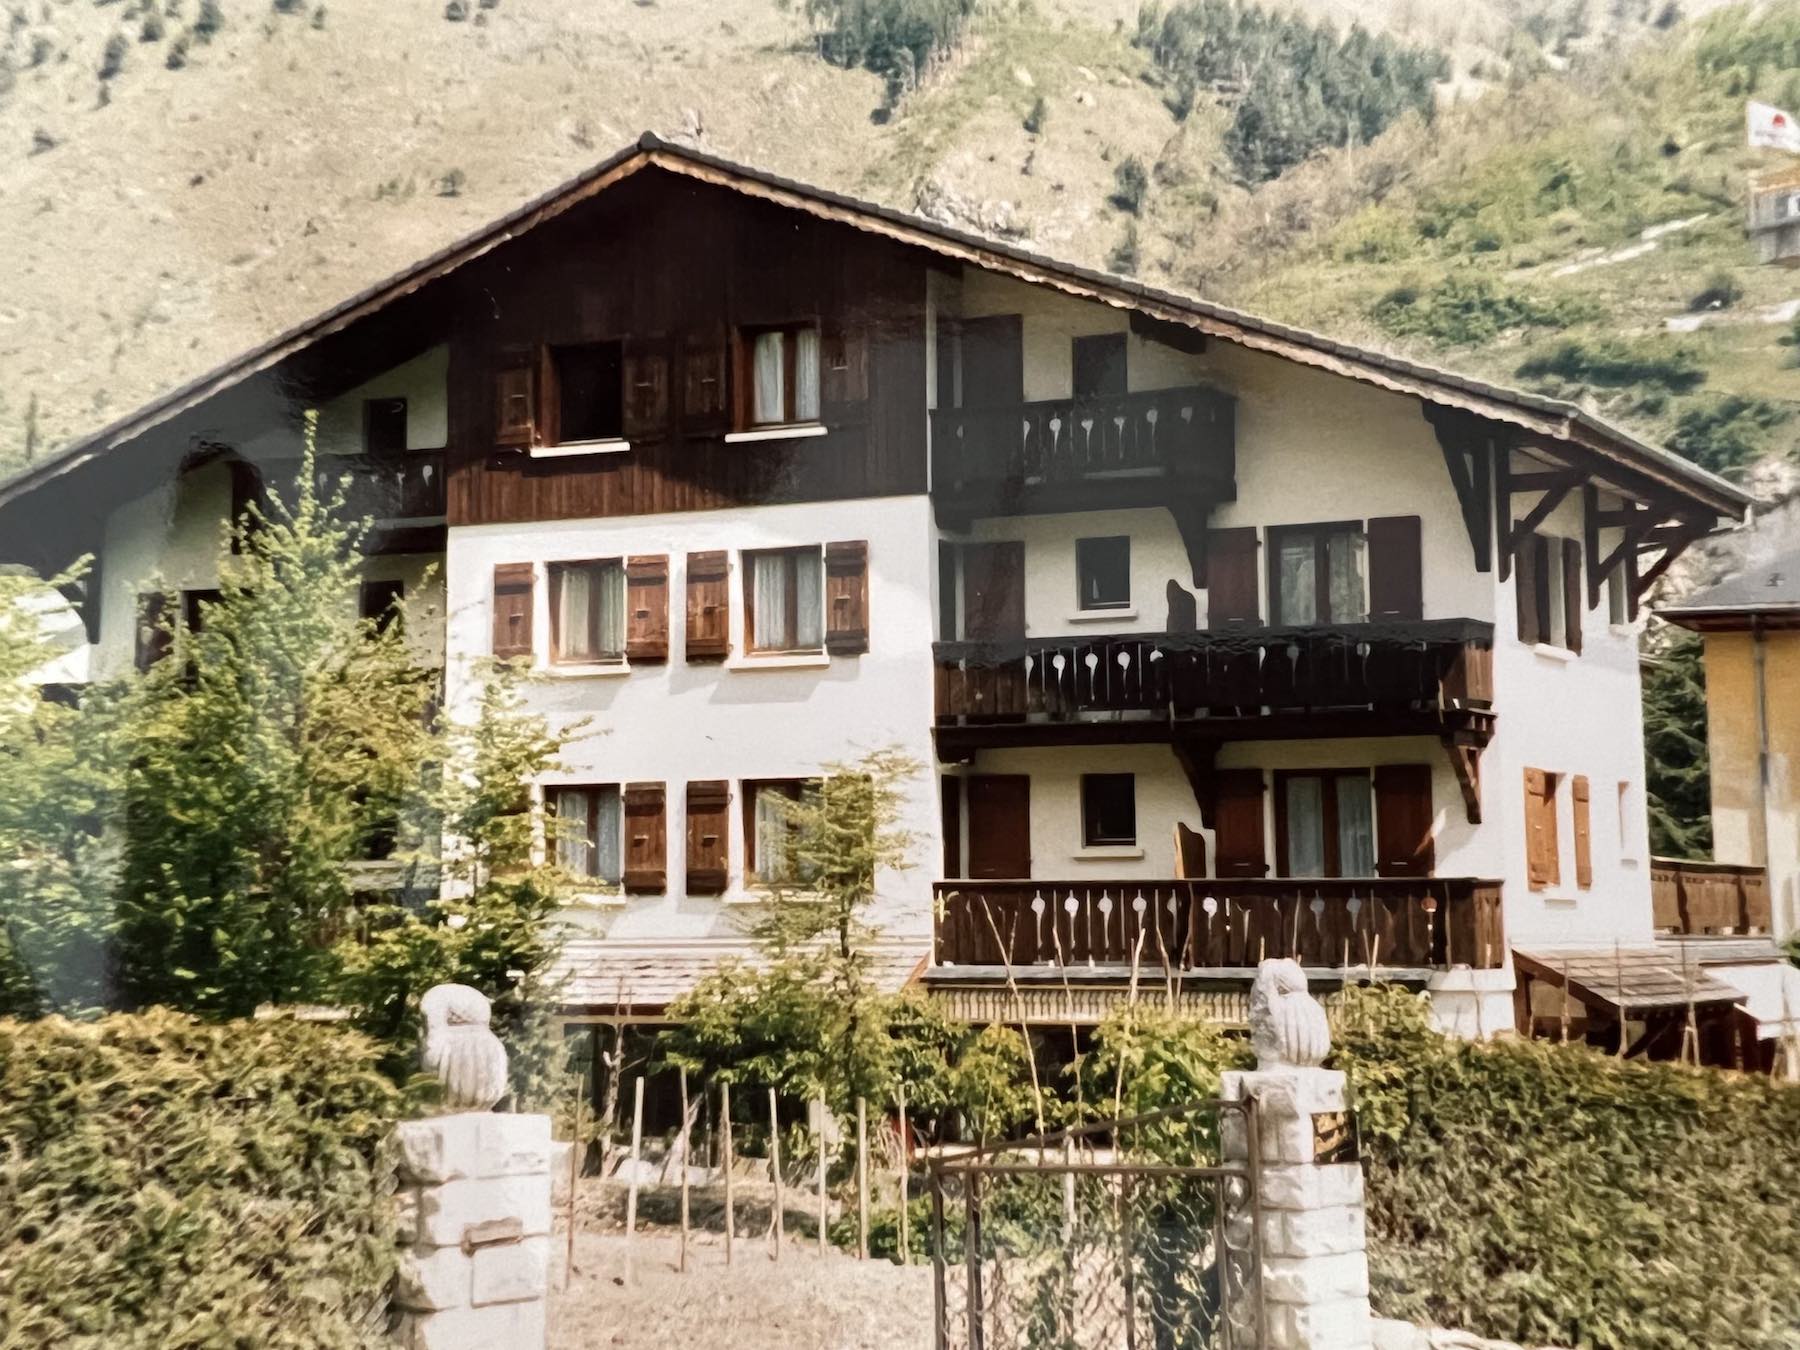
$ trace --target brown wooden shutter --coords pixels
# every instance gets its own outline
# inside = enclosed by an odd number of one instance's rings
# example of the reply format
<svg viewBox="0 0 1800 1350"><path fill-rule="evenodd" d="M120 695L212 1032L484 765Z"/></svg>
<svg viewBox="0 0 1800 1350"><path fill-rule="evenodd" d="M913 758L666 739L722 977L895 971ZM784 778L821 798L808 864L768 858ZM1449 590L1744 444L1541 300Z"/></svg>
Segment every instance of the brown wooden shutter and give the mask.
<svg viewBox="0 0 1800 1350"><path fill-rule="evenodd" d="M727 889L729 860L729 784L725 779L688 782L686 800L686 892L690 895L721 895Z"/></svg>
<svg viewBox="0 0 1800 1350"><path fill-rule="evenodd" d="M852 331L840 322L827 324L821 336L822 402L826 404L844 404L860 402L868 397L868 360L866 335L860 330Z"/></svg>
<svg viewBox="0 0 1800 1350"><path fill-rule="evenodd" d="M172 618L168 594L161 592L151 592L138 595L136 635L134 649L135 668L140 672L148 670L168 654L173 644Z"/></svg>
<svg viewBox="0 0 1800 1350"><path fill-rule="evenodd" d="M493 575L493 607L492 654L499 659L529 658L533 649L534 569L531 563L496 564Z"/></svg>
<svg viewBox="0 0 1800 1350"><path fill-rule="evenodd" d="M1373 773L1377 820L1376 874L1385 877L1419 877L1432 875L1435 862L1432 774L1429 764L1381 765Z"/></svg>
<svg viewBox="0 0 1800 1350"><path fill-rule="evenodd" d="M536 413L535 444L552 446L561 443L560 413L561 409L560 379L553 350L548 344L539 346L537 360Z"/></svg>
<svg viewBox="0 0 1800 1350"><path fill-rule="evenodd" d="M1591 887L1593 879L1591 848L1590 803L1590 785L1586 776L1577 775L1573 778L1571 789L1576 883L1579 888L1586 889Z"/></svg>
<svg viewBox="0 0 1800 1350"><path fill-rule="evenodd" d="M1204 836L1183 822L1177 821L1174 826L1176 853L1176 875L1182 879L1204 879L1206 875L1206 849Z"/></svg>
<svg viewBox="0 0 1800 1350"><path fill-rule="evenodd" d="M1534 768L1525 768L1524 773L1526 834L1529 889L1537 890L1560 883L1559 845L1555 806L1555 776Z"/></svg>
<svg viewBox="0 0 1800 1350"><path fill-rule="evenodd" d="M528 364L499 369L495 374L495 442L500 445L527 446L533 443L537 416L534 369Z"/></svg>
<svg viewBox="0 0 1800 1350"><path fill-rule="evenodd" d="M868 548L866 540L828 542L824 550L826 618L825 647L833 655L848 655L866 652L869 648Z"/></svg>
<svg viewBox="0 0 1800 1350"><path fill-rule="evenodd" d="M1518 548L1515 559L1514 583L1517 614L1517 633L1520 641L1526 643L1539 642L1540 622L1537 579L1538 561L1535 536L1530 536Z"/></svg>
<svg viewBox="0 0 1800 1350"><path fill-rule="evenodd" d="M1563 579L1565 627L1565 646L1572 652L1579 653L1582 649L1582 626L1585 609L1585 591L1583 585L1582 562L1583 545L1579 540L1565 538L1562 542L1563 558Z"/></svg>
<svg viewBox="0 0 1800 1350"><path fill-rule="evenodd" d="M1237 527L1210 531L1208 537L1207 571L1208 591L1208 628L1257 625L1261 621L1258 594L1258 533L1256 527Z"/></svg>
<svg viewBox="0 0 1800 1350"><path fill-rule="evenodd" d="M685 430L692 432L726 428L728 423L727 382L727 341L723 331L704 331L686 335L683 348L682 403L681 414Z"/></svg>
<svg viewBox="0 0 1800 1350"><path fill-rule="evenodd" d="M1367 523L1369 571L1370 616L1373 620L1419 620L1423 617L1422 578L1421 519L1417 516L1371 518Z"/></svg>
<svg viewBox="0 0 1800 1350"><path fill-rule="evenodd" d="M729 656L729 566L727 552L720 550L688 553L686 563L685 654L688 662L707 662L721 660Z"/></svg>
<svg viewBox="0 0 1800 1350"><path fill-rule="evenodd" d="M664 783L626 783L623 793L624 852L621 884L626 892L636 894L658 894L666 890L666 813Z"/></svg>
<svg viewBox="0 0 1800 1350"><path fill-rule="evenodd" d="M1224 770L1217 774L1215 821L1215 862L1217 877L1262 877L1268 873L1264 803L1265 784L1262 771L1252 770Z"/></svg>
<svg viewBox="0 0 1800 1350"><path fill-rule="evenodd" d="M627 607L626 656L628 660L649 663L667 661L669 640L669 610L668 559L666 555L631 556L627 561Z"/></svg>
<svg viewBox="0 0 1800 1350"><path fill-rule="evenodd" d="M969 640L1004 641L1025 636L1025 562L1023 541L1003 541L991 543L965 545L962 550L963 616L964 637Z"/></svg>
<svg viewBox="0 0 1800 1350"><path fill-rule="evenodd" d="M627 344L624 359L624 389L623 432L627 440L653 439L666 433L669 417L669 361L666 345L659 343Z"/></svg>
<svg viewBox="0 0 1800 1350"><path fill-rule="evenodd" d="M1533 555L1532 569L1534 608L1537 618L1535 642L1549 643L1553 640L1552 622L1553 612L1550 585L1550 568L1549 564L1551 541L1543 536L1534 536L1530 544Z"/></svg>

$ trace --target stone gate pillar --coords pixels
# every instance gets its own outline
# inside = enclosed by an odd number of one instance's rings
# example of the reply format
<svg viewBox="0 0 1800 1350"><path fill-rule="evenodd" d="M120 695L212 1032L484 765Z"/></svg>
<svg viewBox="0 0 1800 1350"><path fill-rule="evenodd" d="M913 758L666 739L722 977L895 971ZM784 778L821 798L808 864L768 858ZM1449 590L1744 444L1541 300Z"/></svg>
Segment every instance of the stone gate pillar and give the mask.
<svg viewBox="0 0 1800 1350"><path fill-rule="evenodd" d="M1350 1130L1344 1073L1319 1067L1330 1047L1324 1012L1308 993L1305 974L1295 961L1262 962L1251 997L1251 1039L1258 1053L1258 1070L1225 1073L1221 1096L1228 1100L1255 1098L1259 1145L1258 1172L1262 1215L1259 1253L1267 1350L1371 1350L1372 1332L1368 1287L1363 1176L1360 1163L1349 1156ZM1249 1162L1249 1143L1240 1116L1222 1117L1222 1151L1227 1162Z"/></svg>

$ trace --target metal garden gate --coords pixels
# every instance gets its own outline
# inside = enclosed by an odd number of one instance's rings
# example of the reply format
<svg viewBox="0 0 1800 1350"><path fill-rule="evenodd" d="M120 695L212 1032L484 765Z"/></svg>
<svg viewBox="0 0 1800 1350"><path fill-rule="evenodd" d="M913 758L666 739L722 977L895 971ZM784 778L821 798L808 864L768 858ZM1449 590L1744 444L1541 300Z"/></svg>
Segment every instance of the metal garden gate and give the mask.
<svg viewBox="0 0 1800 1350"><path fill-rule="evenodd" d="M936 1350L1259 1350L1264 1344L1260 1260L1262 1219L1256 1165L1259 1150L1254 1102L1219 1100L1032 1137L930 1161ZM1235 1132L1239 1143L1227 1163L1221 1142Z"/></svg>

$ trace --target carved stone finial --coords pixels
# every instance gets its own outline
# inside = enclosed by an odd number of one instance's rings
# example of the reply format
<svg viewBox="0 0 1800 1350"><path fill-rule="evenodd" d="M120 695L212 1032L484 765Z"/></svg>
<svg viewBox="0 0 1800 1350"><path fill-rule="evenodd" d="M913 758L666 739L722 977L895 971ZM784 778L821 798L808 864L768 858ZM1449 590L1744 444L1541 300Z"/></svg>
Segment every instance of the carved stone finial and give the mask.
<svg viewBox="0 0 1800 1350"><path fill-rule="evenodd" d="M489 1027L491 1012L489 1000L475 988L458 984L440 984L427 991L420 1002L425 1024L420 1066L443 1084L443 1105L450 1111L486 1111L508 1091L507 1051Z"/></svg>
<svg viewBox="0 0 1800 1350"><path fill-rule="evenodd" d="M1304 969L1291 958L1262 961L1250 992L1249 1021L1252 1045L1257 1054L1259 1071L1283 1067L1317 1067L1330 1051L1329 1025L1323 1008L1311 997Z"/></svg>

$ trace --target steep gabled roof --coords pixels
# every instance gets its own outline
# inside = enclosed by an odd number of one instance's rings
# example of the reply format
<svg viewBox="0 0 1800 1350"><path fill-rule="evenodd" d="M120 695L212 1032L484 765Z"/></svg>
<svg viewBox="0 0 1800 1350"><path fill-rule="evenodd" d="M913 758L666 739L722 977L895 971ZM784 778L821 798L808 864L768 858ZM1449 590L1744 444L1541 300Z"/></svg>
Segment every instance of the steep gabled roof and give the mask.
<svg viewBox="0 0 1800 1350"><path fill-rule="evenodd" d="M765 199L961 261L1086 298L1186 325L1212 337L1520 428L1532 438L1581 448L1625 473L1716 515L1737 516L1751 500L1739 487L1566 401L1539 396L1349 344L1203 300L1057 260L904 212L769 173L648 134L576 177L410 267L146 404L58 454L0 483L0 507L134 439L146 431L575 206L645 168L653 167Z"/></svg>

